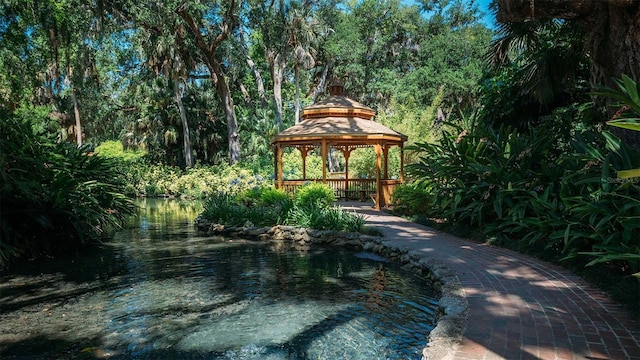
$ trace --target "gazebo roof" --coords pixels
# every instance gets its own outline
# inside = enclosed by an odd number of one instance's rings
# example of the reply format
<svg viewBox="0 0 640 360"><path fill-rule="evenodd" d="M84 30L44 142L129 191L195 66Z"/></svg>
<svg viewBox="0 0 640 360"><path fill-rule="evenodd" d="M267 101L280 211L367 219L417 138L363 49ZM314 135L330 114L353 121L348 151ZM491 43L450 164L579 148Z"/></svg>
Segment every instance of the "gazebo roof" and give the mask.
<svg viewBox="0 0 640 360"><path fill-rule="evenodd" d="M329 97L303 109L302 117L304 120L314 118L332 116L357 116L369 120L376 114L375 110L347 97L339 95L331 95Z"/></svg>
<svg viewBox="0 0 640 360"><path fill-rule="evenodd" d="M407 137L379 123L366 119L354 116L345 117L333 116L318 118L309 118L281 132L275 136L273 142L281 141L288 142L322 140L320 139L347 140L362 141L383 139L400 142L406 141Z"/></svg>
<svg viewBox="0 0 640 360"><path fill-rule="evenodd" d="M342 86L334 86L330 89L332 95L303 109L301 122L275 135L271 143L309 143L324 140L332 142L348 142L354 145L374 142L387 141L403 143L407 140L407 136L399 133L381 124L371 120L376 113L373 109L342 95Z"/></svg>

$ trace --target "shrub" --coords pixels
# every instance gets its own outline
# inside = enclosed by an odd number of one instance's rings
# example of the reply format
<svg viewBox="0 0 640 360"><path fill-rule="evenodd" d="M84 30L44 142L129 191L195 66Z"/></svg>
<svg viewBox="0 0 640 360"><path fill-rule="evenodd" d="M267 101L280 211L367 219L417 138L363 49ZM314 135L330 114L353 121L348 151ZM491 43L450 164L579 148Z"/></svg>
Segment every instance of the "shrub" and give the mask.
<svg viewBox="0 0 640 360"><path fill-rule="evenodd" d="M277 205L281 204L285 202L290 202L291 198L290 194L281 189L277 189L270 187L262 188L260 195L260 202L266 206Z"/></svg>
<svg viewBox="0 0 640 360"><path fill-rule="evenodd" d="M136 196L168 196L195 199L205 199L212 194L220 192L235 195L241 194L249 189L267 186L270 182L269 178L261 174L254 174L251 170L242 168L238 165L198 166L189 169L183 170L178 167L159 164L152 165L143 160L127 162L124 167L128 184L127 188L129 193Z"/></svg>
<svg viewBox="0 0 640 360"><path fill-rule="evenodd" d="M20 255L38 255L55 251L75 250L83 246L99 242L102 233L108 229L120 226L127 216L133 213L134 205L122 192L125 182L119 171L119 163L106 157L90 156L83 150L70 143L57 143L54 136L47 129L46 123L50 120L41 111L22 109L18 115L3 113L0 123L0 133L3 140L0 144L0 175L2 182L0 193L2 206L0 210L0 263Z"/></svg>
<svg viewBox="0 0 640 360"><path fill-rule="evenodd" d="M146 155L146 151L140 150L125 150L121 141L109 140L102 143L95 148L95 152L100 156L119 159L125 161L132 161L139 160Z"/></svg>
<svg viewBox="0 0 640 360"><path fill-rule="evenodd" d="M322 207L315 204L311 204L304 206L296 206L290 211L286 220L287 224L299 227L323 230L338 230L352 232L359 232L364 226L365 221L363 216L355 213L350 213L337 206Z"/></svg>
<svg viewBox="0 0 640 360"><path fill-rule="evenodd" d="M217 193L209 197L204 206L204 210L201 215L205 219L218 223L234 226L254 225L259 226L271 226L285 223L293 226L320 229L340 230L353 232L364 230L364 217L355 213L349 213L338 207L329 206L313 201L294 205L291 196L281 190L268 187L248 191L236 197L226 193Z"/></svg>
<svg viewBox="0 0 640 360"><path fill-rule="evenodd" d="M326 208L333 204L336 200L334 192L328 185L320 183L309 183L297 189L295 196L295 205L299 207L304 207L317 206L321 208Z"/></svg>
<svg viewBox="0 0 640 360"><path fill-rule="evenodd" d="M426 215L431 213L431 199L432 195L426 189L410 184L403 184L396 187L392 197L392 204L394 213L401 215Z"/></svg>
<svg viewBox="0 0 640 360"><path fill-rule="evenodd" d="M417 186L433 190L432 212L443 214L447 221L462 227L480 229L490 241L572 266L578 268L599 263L604 264L620 279L640 271L640 246L637 241L640 236L640 187L636 182L615 180L616 172L640 166L640 154L621 143L619 139L607 132L577 135L565 152L556 152L549 136L534 131L524 135L503 127L499 129L472 129L457 136L445 135L440 145L420 144L417 148L422 152L420 162L407 168L409 173L415 177Z"/></svg>

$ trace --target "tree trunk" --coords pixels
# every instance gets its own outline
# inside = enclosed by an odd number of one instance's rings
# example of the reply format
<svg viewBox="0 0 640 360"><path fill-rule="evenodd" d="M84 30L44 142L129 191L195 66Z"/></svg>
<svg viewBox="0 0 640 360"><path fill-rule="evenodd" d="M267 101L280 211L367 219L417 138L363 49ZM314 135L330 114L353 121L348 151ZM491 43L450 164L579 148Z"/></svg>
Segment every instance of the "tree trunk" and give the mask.
<svg viewBox="0 0 640 360"><path fill-rule="evenodd" d="M192 146L190 140L190 132L187 120L186 111L183 104L182 99L182 94L183 92L179 85L180 79L176 78L173 82L174 82L174 98L178 107L181 119L183 131L183 144L184 148L185 166L192 169L193 165Z"/></svg>
<svg viewBox="0 0 640 360"><path fill-rule="evenodd" d="M249 54L244 38L244 32L241 31L241 49L245 58L247 64L253 73L255 78L259 97L261 102L261 108L266 109L268 105L265 93L264 82L260 72Z"/></svg>
<svg viewBox="0 0 640 360"><path fill-rule="evenodd" d="M497 19L501 22L521 22L531 19L550 17L564 19L581 23L587 30L586 48L591 60L591 83L605 85L616 89L613 78L620 78L624 73L635 80L640 82L640 1L634 0L620 0L598 1L570 0L498 0L498 8ZM640 147L640 133L617 128L612 131L627 143L635 147ZM610 119L617 109L609 107L608 111Z"/></svg>
<svg viewBox="0 0 640 360"><path fill-rule="evenodd" d="M221 64L214 60L211 60L211 64L210 71L217 76L216 89L224 105L227 124L229 149L229 164L232 165L240 160L240 146L237 121L233 101L229 87L225 77L223 73Z"/></svg>
<svg viewBox="0 0 640 360"><path fill-rule="evenodd" d="M613 87L612 77L620 78L623 73L634 79L640 81L640 3L636 1L631 6L617 6L612 3L603 2L596 5L598 10L596 15L592 17L588 24L590 31L587 45L592 59L592 83L597 84L604 84Z"/></svg>
<svg viewBox="0 0 640 360"><path fill-rule="evenodd" d="M276 110L278 129L281 130L283 129L283 118L282 93L282 83L286 64L283 56L279 53L273 57L273 61L271 63L271 69L273 82L273 86L274 98L276 105Z"/></svg>
<svg viewBox="0 0 640 360"><path fill-rule="evenodd" d="M295 124L298 124L300 120L300 113L301 109L300 98L299 74L299 67L296 63L296 65L294 65L294 71L295 93L295 119L294 117Z"/></svg>
<svg viewBox="0 0 640 360"><path fill-rule="evenodd" d="M235 27L237 18L234 12L236 9L236 2L233 0L228 1L228 10L224 17L223 22L220 27L222 31L215 38L210 44L206 42L201 28L186 10L186 6L180 6L176 11L186 22L191 32L195 36L197 47L203 52L205 62L209 70L212 82L216 85L217 92L224 106L227 124L229 149L229 164L232 165L240 160L240 146L237 121L232 96L221 64L216 58L216 49L222 42L226 40L231 30Z"/></svg>
<svg viewBox="0 0 640 360"><path fill-rule="evenodd" d="M317 98L324 90L329 68L332 64L332 62L330 62L326 64L324 68L317 87L316 88L313 93L311 103L315 103Z"/></svg>
<svg viewBox="0 0 640 360"><path fill-rule="evenodd" d="M618 78L625 74L636 80L640 80L640 25L640 2L635 0L588 1L580 0L498 0L498 8L497 19L501 22L523 22L531 19L548 18L559 18L582 23L587 30L588 34L586 46L591 59L591 79L594 84L614 85L610 78Z"/></svg>
<svg viewBox="0 0 640 360"><path fill-rule="evenodd" d="M72 90L71 90L74 109L75 123L76 136L77 146L80 147L82 146L82 130L81 121L78 103L75 88L72 84Z"/></svg>
<svg viewBox="0 0 640 360"><path fill-rule="evenodd" d="M247 108L252 108L252 100L250 95L243 83L238 79L235 79L235 84L236 86L240 91L243 97L245 104L246 107L247 105Z"/></svg>

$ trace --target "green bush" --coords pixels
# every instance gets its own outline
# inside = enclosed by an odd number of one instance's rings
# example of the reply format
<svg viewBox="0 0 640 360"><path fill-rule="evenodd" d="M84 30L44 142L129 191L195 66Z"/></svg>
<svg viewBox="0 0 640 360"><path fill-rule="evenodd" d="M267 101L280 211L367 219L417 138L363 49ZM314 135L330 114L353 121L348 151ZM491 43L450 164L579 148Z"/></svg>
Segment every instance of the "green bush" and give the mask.
<svg viewBox="0 0 640 360"><path fill-rule="evenodd" d="M432 196L429 191L424 188L418 187L412 184L403 184L396 187L392 196L392 200L393 212L398 214L407 216L414 215L427 215L431 213L431 198Z"/></svg>
<svg viewBox="0 0 640 360"><path fill-rule="evenodd" d="M121 191L125 186L125 181L119 172L120 163L109 158L97 156L91 156L71 143L58 143L52 133L48 131L48 119L44 110L23 108L16 114L2 113L0 124L0 176L2 180L0 188L0 263L20 255L31 256L51 253L55 251L74 251L80 247L98 242L104 231L121 225L125 218L133 212L135 206Z"/></svg>
<svg viewBox="0 0 640 360"><path fill-rule="evenodd" d="M352 232L358 232L363 229L365 221L363 216L355 213L350 213L337 206L333 206L323 207L316 204L309 204L305 206L296 206L290 211L286 220L287 224L299 227L323 230L338 230Z"/></svg>
<svg viewBox="0 0 640 360"><path fill-rule="evenodd" d="M276 189L272 187L268 187L266 188L262 188L260 195L260 201L263 205L268 206L281 204L285 202L289 202L292 200L290 194L281 189Z"/></svg>
<svg viewBox="0 0 640 360"><path fill-rule="evenodd" d="M329 206L321 202L312 201L295 205L290 195L282 191L269 187L257 189L253 189L242 194L234 196L227 193L217 193L209 197L204 206L204 210L200 216L205 219L218 223L234 226L271 226L282 224L308 228L339 230L355 232L364 230L364 219L361 215L347 212L339 207Z"/></svg>
<svg viewBox="0 0 640 360"><path fill-rule="evenodd" d="M317 206L321 208L325 208L331 206L336 200L334 192L328 185L320 183L309 183L297 189L295 196L295 205L299 207L304 207Z"/></svg>
<svg viewBox="0 0 640 360"><path fill-rule="evenodd" d="M417 147L421 154L419 162L408 167L408 173L416 179L414 185L432 191L431 213L463 228L480 230L489 241L558 262L574 268L583 268L588 265L603 264L611 275L621 281L640 270L640 243L640 186L635 181L622 181L615 177L618 171L640 167L640 154L621 143L619 139L609 133L587 132L576 135L570 144L560 144L565 152L556 151L553 135L532 131L525 135L504 126L496 130L489 128L473 128L455 135L446 134L439 145L421 144ZM401 189L399 195L404 196Z"/></svg>
<svg viewBox="0 0 640 360"><path fill-rule="evenodd" d="M125 162L122 166L127 179L127 192L132 195L153 197L160 196L165 196L195 199L205 199L212 194L220 192L235 195L241 194L250 189L269 185L271 181L264 174L254 174L251 170L242 168L240 165L198 166L189 169L183 170L178 167L159 164L150 164L143 160Z"/></svg>
<svg viewBox="0 0 640 360"><path fill-rule="evenodd" d="M146 155L146 151L140 150L125 150L121 141L109 140L102 143L96 147L94 151L100 156L119 159L125 161L132 161L139 160Z"/></svg>

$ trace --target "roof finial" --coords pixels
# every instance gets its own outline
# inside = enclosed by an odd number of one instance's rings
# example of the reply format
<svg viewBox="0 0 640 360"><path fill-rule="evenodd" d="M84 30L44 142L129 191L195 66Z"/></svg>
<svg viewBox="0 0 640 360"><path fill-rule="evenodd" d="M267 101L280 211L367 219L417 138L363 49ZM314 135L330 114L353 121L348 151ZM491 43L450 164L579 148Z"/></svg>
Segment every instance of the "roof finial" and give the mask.
<svg viewBox="0 0 640 360"><path fill-rule="evenodd" d="M338 82L335 82L335 81L330 85L329 86L329 94L332 96L344 96L344 86Z"/></svg>

